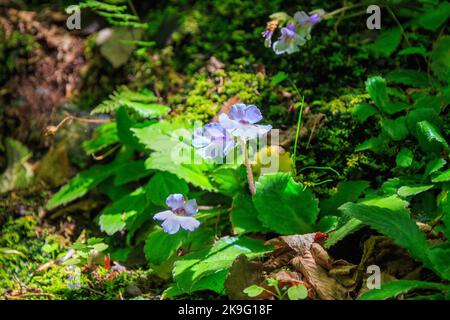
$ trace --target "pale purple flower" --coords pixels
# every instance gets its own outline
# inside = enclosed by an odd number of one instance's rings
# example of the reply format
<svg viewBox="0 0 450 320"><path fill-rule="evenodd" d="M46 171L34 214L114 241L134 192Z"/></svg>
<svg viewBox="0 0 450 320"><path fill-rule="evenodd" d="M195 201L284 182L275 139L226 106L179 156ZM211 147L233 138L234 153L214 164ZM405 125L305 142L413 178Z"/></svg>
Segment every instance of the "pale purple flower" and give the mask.
<svg viewBox="0 0 450 320"><path fill-rule="evenodd" d="M256 106L252 105L238 104L234 104L231 108L228 115L223 112L219 117L219 121L223 128L230 132L233 136L238 137L242 140L246 140L253 139L270 131L272 127L269 125L255 125L263 118L260 110Z"/></svg>
<svg viewBox="0 0 450 320"><path fill-rule="evenodd" d="M215 159L222 158L227 155L229 151L233 149L234 145L234 141L231 135L218 123L211 123L206 125L202 128L198 128L194 133L192 141L192 145L196 148L201 157L205 159Z"/></svg>
<svg viewBox="0 0 450 320"><path fill-rule="evenodd" d="M307 40L311 38L310 34L313 26L317 23L321 21L322 16L324 13L324 11L320 9L314 11L312 15L307 15L304 11L296 12L294 16L294 20L296 21L298 26L297 28L297 32L299 36Z"/></svg>
<svg viewBox="0 0 450 320"><path fill-rule="evenodd" d="M198 212L198 207L195 199L187 200L186 202L182 194L173 194L168 196L166 200L166 204L171 210L164 211L159 213L155 214L154 218L155 220L164 221L161 225L164 231L169 234L174 234L178 232L180 228L190 231L193 231L199 227L200 223L198 220L192 217L194 215Z"/></svg>
<svg viewBox="0 0 450 320"><path fill-rule="evenodd" d="M291 23L286 27L281 28L281 35L277 41L273 43L273 48L274 52L278 55L285 53L290 54L299 51L299 47L306 43L306 39L300 36L296 31L295 24Z"/></svg>

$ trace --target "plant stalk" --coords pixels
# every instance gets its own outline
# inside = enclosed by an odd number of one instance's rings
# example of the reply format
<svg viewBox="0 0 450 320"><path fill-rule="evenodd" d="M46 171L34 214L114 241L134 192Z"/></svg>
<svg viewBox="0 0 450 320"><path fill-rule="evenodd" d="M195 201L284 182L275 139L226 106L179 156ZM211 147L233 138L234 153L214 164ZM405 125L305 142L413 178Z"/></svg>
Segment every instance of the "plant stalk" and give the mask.
<svg viewBox="0 0 450 320"><path fill-rule="evenodd" d="M246 141L241 141L244 151L245 164L247 173L247 178L250 192L253 196L256 192L255 187L253 174L248 152L247 145Z"/></svg>

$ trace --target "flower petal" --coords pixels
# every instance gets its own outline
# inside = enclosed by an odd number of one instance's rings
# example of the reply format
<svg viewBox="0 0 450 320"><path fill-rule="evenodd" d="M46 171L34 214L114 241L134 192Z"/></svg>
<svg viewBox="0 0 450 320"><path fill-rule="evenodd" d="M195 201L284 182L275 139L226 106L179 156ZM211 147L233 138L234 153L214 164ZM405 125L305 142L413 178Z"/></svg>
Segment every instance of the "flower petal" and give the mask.
<svg viewBox="0 0 450 320"><path fill-rule="evenodd" d="M190 216L196 214L198 211L198 207L195 199L192 199L185 202L184 207L186 214Z"/></svg>
<svg viewBox="0 0 450 320"><path fill-rule="evenodd" d="M154 215L153 219L163 221L175 215L172 211L168 210L166 211L160 212Z"/></svg>
<svg viewBox="0 0 450 320"><path fill-rule="evenodd" d="M224 128L227 130L233 130L236 126L237 122L230 119L227 114L223 113L222 112L219 116L219 121L223 128Z"/></svg>
<svg viewBox="0 0 450 320"><path fill-rule="evenodd" d="M200 222L196 219L192 217L188 217L182 216L183 217L178 217L178 221L182 228L189 231L193 231L199 227L200 226Z"/></svg>
<svg viewBox="0 0 450 320"><path fill-rule="evenodd" d="M179 216L173 215L175 216L168 219L166 219L161 225L161 226L166 233L171 234L177 233L180 227L180 223Z"/></svg>
<svg viewBox="0 0 450 320"><path fill-rule="evenodd" d="M231 108L228 114L231 119L236 121L243 120L245 116L245 112L246 106L245 104L234 104Z"/></svg>
<svg viewBox="0 0 450 320"><path fill-rule="evenodd" d="M166 202L167 206L171 208L174 211L183 208L184 200L184 198L182 194L172 194L167 197Z"/></svg>
<svg viewBox="0 0 450 320"><path fill-rule="evenodd" d="M201 133L196 132L194 135L191 143L195 148L199 148L204 147L210 143L210 139L204 136L202 131Z"/></svg>
<svg viewBox="0 0 450 320"><path fill-rule="evenodd" d="M261 113L259 109L254 105L250 105L246 108L245 113L245 120L253 124L259 122L263 118Z"/></svg>

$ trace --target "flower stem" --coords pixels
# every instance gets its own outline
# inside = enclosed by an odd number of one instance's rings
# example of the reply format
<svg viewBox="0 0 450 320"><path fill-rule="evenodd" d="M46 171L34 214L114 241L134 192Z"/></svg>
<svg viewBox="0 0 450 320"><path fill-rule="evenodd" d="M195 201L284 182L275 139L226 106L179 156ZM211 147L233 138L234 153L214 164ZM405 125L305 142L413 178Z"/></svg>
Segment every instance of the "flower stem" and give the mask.
<svg viewBox="0 0 450 320"><path fill-rule="evenodd" d="M254 179L252 169L249 158L248 150L246 141L241 140L243 141L241 142L244 150L245 163L247 174L247 178L250 191L251 195L255 195L256 192L254 183Z"/></svg>

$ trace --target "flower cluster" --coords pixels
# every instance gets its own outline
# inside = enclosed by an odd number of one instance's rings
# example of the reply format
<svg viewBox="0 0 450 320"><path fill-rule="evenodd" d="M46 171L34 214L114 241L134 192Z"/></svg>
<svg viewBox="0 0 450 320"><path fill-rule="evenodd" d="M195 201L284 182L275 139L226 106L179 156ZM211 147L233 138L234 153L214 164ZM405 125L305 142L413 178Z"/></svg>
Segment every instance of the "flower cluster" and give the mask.
<svg viewBox="0 0 450 320"><path fill-rule="evenodd" d="M284 21L273 20L269 22L265 30L262 34L265 40L265 45L269 47L271 46L271 39L277 26L282 24L282 22L286 22L285 27L282 27L280 31L280 37L273 44L273 50L278 55L286 53L289 54L299 51L300 47L304 45L311 37L311 33L312 27L320 21L325 13L322 9L314 11L309 15L302 11L295 13L293 18L287 16L286 14L282 15L276 15Z"/></svg>
<svg viewBox="0 0 450 320"><path fill-rule="evenodd" d="M255 105L234 104L231 108L228 114L222 113L219 117L219 122L207 124L202 128L197 129L194 133L192 141L192 145L196 148L198 153L205 159L212 159L223 158L227 153L233 149L236 144L234 138L244 142L248 140L253 139L265 134L273 128L269 125L257 125L257 123L263 119L262 115L259 109Z"/></svg>

